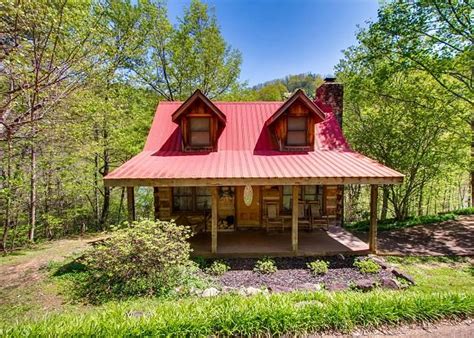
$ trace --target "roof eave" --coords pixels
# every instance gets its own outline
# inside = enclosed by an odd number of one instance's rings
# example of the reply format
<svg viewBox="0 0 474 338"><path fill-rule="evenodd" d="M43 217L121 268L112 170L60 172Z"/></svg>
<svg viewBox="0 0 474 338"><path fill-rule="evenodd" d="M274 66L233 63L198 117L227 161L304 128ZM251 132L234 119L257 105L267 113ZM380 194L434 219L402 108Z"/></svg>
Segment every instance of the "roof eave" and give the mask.
<svg viewBox="0 0 474 338"><path fill-rule="evenodd" d="M305 177L283 178L191 178L112 178L104 178L104 184L109 187L118 186L147 186L164 187L187 186L232 186L259 185L333 185L356 184L363 184L390 185L403 183L404 175L400 176L360 177Z"/></svg>

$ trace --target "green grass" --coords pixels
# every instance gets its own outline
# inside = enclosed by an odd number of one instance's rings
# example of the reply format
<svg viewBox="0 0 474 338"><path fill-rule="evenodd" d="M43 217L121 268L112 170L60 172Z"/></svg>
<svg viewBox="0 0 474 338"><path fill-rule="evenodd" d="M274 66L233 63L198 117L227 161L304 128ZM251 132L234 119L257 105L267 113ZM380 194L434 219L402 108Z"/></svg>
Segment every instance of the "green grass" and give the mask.
<svg viewBox="0 0 474 338"><path fill-rule="evenodd" d="M452 211L453 214L460 215L474 215L474 207L467 207L469 208L459 209Z"/></svg>
<svg viewBox="0 0 474 338"><path fill-rule="evenodd" d="M317 332L331 330L349 332L355 328L370 328L382 325L437 320L444 318L463 318L474 314L474 295L449 293L439 294L407 293L380 291L369 293L346 292L342 293L304 293L276 294L268 296L243 297L229 295L211 299L187 299L177 302L157 302L150 300L136 302L112 303L85 314L54 315L43 321L15 326L0 330L0 335L5 336L104 336L215 335L231 335L235 334L248 335ZM129 315L130 313L141 315L137 318Z"/></svg>
<svg viewBox="0 0 474 338"><path fill-rule="evenodd" d="M5 264L16 263L20 263L30 259L46 249L50 249L54 250L58 247L58 243L63 242L69 240L75 240L80 239L85 240L98 238L104 234L102 233L94 233L86 233L81 236L77 235L73 235L67 236L58 240L50 240L40 239L33 243L29 243L22 247L6 253L0 252L0 265Z"/></svg>
<svg viewBox="0 0 474 338"><path fill-rule="evenodd" d="M471 263L472 259L468 257L452 256L440 256L436 257L428 256L414 256L410 257L386 257L387 261L413 276L417 282L417 286L412 290L425 293L444 292L448 291L461 293L474 294L474 265Z"/></svg>
<svg viewBox="0 0 474 338"><path fill-rule="evenodd" d="M226 295L210 299L190 297L179 300L144 298L120 302L112 302L93 307L79 306L66 308L63 313L46 315L36 322L25 318L17 323L10 322L0 326L0 336L130 336L154 336L163 335L182 336L211 335L246 335L318 332L327 331L350 332L356 328L371 328L385 325L432 321L449 318L462 318L474 316L474 282L473 267L468 258L448 257L417 257L399 258L391 257L388 261L416 277L417 285L403 291L378 290L366 293L351 291L331 293L327 292L300 292L243 297L236 295ZM17 312L17 319L22 316Z"/></svg>
<svg viewBox="0 0 474 338"><path fill-rule="evenodd" d="M411 217L407 218L406 220L400 221L393 219L389 219L378 221L378 231L387 231L397 229L412 227L418 225L429 224L452 220L456 220L456 214L452 213L446 213L446 214ZM369 220L364 220L362 221L345 224L344 227L350 230L354 231L365 232L369 230Z"/></svg>

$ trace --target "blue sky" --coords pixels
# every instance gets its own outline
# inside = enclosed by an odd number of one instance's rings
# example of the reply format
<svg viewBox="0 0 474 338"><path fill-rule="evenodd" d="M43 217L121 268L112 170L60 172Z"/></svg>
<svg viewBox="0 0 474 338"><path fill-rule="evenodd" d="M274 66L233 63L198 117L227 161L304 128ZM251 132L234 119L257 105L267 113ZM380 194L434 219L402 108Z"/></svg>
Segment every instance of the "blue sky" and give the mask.
<svg viewBox="0 0 474 338"><path fill-rule="evenodd" d="M342 56L342 50L356 42L355 34L358 25L365 26L365 22L370 19L375 19L379 5L377 0L202 0L214 8L224 37L228 43L242 52L243 60L241 71L241 80L253 85L290 74L309 72L327 75L334 73L334 67ZM169 15L172 21L182 14L183 8L189 4L189 0L168 0Z"/></svg>

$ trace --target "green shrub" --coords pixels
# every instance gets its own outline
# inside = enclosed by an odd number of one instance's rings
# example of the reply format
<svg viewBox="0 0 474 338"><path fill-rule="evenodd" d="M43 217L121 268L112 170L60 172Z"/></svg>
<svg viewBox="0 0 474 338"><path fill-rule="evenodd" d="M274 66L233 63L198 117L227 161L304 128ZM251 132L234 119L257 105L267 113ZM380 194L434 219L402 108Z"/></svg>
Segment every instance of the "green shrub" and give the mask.
<svg viewBox="0 0 474 338"><path fill-rule="evenodd" d="M320 260L316 260L307 264L307 266L311 271L314 275L323 275L327 273L329 268L329 262L327 261Z"/></svg>
<svg viewBox="0 0 474 338"><path fill-rule="evenodd" d="M431 215L414 217L410 217L404 220L389 219L378 221L378 231L387 231L397 229L412 227L418 225L437 223L456 219L455 211L451 213L442 214L436 215ZM369 220L364 220L360 221L346 224L345 227L350 230L355 231L369 231ZM463 210L458 211L461 212L468 212Z"/></svg>
<svg viewBox="0 0 474 338"><path fill-rule="evenodd" d="M207 259L202 256L194 256L190 259L194 262L202 269L205 269L208 265Z"/></svg>
<svg viewBox="0 0 474 338"><path fill-rule="evenodd" d="M87 251L79 261L85 265L87 272L85 277L81 275L82 283L79 289L83 295L93 302L97 302L114 298L121 298L133 296L159 295L166 295L179 286L181 288L187 284L199 281L199 270L196 264L190 261L190 246L187 240L190 235L189 229L183 226L179 226L172 222L142 220L122 229L115 231L111 237Z"/></svg>
<svg viewBox="0 0 474 338"><path fill-rule="evenodd" d="M365 273L377 273L379 272L381 268L380 267L377 263L370 259L365 259L363 260L357 260L354 262L354 266L358 268L360 272Z"/></svg>
<svg viewBox="0 0 474 338"><path fill-rule="evenodd" d="M221 261L214 261L211 265L211 266L206 269L206 271L207 273L215 276L219 276L222 275L227 272L230 268L225 262Z"/></svg>
<svg viewBox="0 0 474 338"><path fill-rule="evenodd" d="M255 272L265 274L269 274L273 273L277 271L277 267L274 260L273 260L269 258L264 258L262 259L257 261L253 270Z"/></svg>
<svg viewBox="0 0 474 338"><path fill-rule="evenodd" d="M474 207L469 207L467 208L455 210L452 213L456 215L473 215L474 213Z"/></svg>

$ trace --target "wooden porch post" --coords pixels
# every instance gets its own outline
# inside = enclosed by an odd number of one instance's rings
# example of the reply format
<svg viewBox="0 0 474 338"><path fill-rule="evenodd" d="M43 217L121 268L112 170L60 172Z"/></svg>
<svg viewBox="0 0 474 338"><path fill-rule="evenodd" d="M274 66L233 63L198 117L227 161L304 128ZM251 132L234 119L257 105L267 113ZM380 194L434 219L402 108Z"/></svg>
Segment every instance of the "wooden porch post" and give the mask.
<svg viewBox="0 0 474 338"><path fill-rule="evenodd" d="M292 191L292 249L294 253L298 253L298 213L299 191L299 186L295 185L294 184Z"/></svg>
<svg viewBox="0 0 474 338"><path fill-rule="evenodd" d="M128 222L131 223L136 220L135 210L134 191L134 187L127 187L127 200L128 218Z"/></svg>
<svg viewBox="0 0 474 338"><path fill-rule="evenodd" d="M378 185L371 185L370 204L370 217L369 240L369 249L371 253L375 254L377 251L377 209L378 189Z"/></svg>
<svg viewBox="0 0 474 338"><path fill-rule="evenodd" d="M154 203L154 216L155 220L158 220L159 218L159 189L158 187L154 187L153 189Z"/></svg>
<svg viewBox="0 0 474 338"><path fill-rule="evenodd" d="M217 213L218 201L218 192L217 187L212 187L211 190L212 201L211 202L211 253L217 253L217 229L218 217Z"/></svg>

